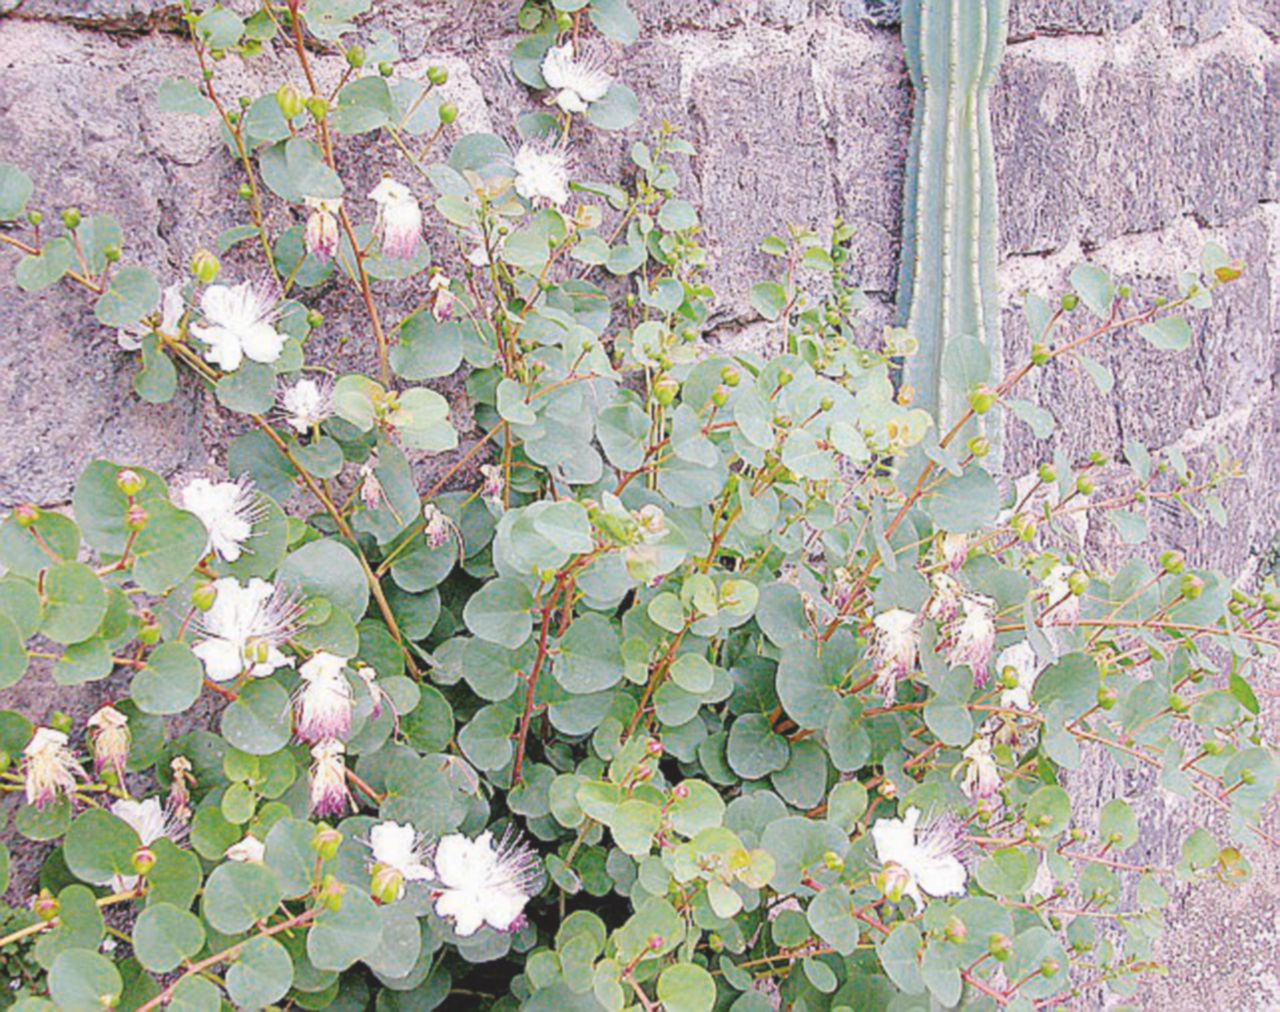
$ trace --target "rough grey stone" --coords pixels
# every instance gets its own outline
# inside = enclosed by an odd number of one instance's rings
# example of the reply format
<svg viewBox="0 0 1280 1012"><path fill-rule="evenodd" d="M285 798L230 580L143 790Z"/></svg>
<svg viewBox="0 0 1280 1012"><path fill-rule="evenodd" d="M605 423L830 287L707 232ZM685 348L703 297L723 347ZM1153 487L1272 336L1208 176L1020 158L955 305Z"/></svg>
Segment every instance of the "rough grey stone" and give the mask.
<svg viewBox="0 0 1280 1012"><path fill-rule="evenodd" d="M857 228L852 247L854 274L865 289L881 292L895 291L900 239L904 165L902 155L910 133L910 94L901 57L896 54L838 67L830 80L828 99L834 143L834 171L838 209L843 218Z"/></svg>
<svg viewBox="0 0 1280 1012"><path fill-rule="evenodd" d="M1240 8L1245 17L1257 25L1273 38L1280 38L1280 0L1239 0Z"/></svg>
<svg viewBox="0 0 1280 1012"><path fill-rule="evenodd" d="M1001 238L1003 251L1024 254L1059 249L1073 235L1080 210L1082 181L1086 176L1081 163L1083 115L1075 75L1065 65L1044 63L1010 54L1002 67L991 105L1001 195Z"/></svg>
<svg viewBox="0 0 1280 1012"><path fill-rule="evenodd" d="M1012 38L1022 38L1041 33L1098 33L1121 30L1135 23L1145 12L1152 0L1013 0L1010 12L1010 33Z"/></svg>
<svg viewBox="0 0 1280 1012"><path fill-rule="evenodd" d="M1280 56L1268 62L1265 69L1266 84L1265 113L1265 138L1267 167L1265 185L1265 199L1274 201L1280 198Z"/></svg>
<svg viewBox="0 0 1280 1012"><path fill-rule="evenodd" d="M864 20L878 27L894 27L901 23L901 0L838 0L842 15L848 19Z"/></svg>
<svg viewBox="0 0 1280 1012"><path fill-rule="evenodd" d="M1197 123L1195 131L1179 130L1176 145L1178 152L1176 182L1183 194L1185 209L1203 221L1214 225L1241 216L1263 199L1266 182L1268 134L1265 83L1246 61L1223 53L1202 65L1184 87L1179 117Z"/></svg>
<svg viewBox="0 0 1280 1012"><path fill-rule="evenodd" d="M1176 181L1181 171L1180 146L1176 133L1179 115L1168 73L1158 66L1118 67L1106 64L1098 73L1086 113L1081 172L1083 221L1079 239L1089 248L1121 234L1157 230L1169 224L1178 212Z"/></svg>
<svg viewBox="0 0 1280 1012"><path fill-rule="evenodd" d="M681 29L711 30L716 31L743 25L751 21L759 10L760 0L735 0L731 3L724 0L645 0L645 2L633 5L633 9L641 19L646 30L668 32Z"/></svg>
<svg viewBox="0 0 1280 1012"><path fill-rule="evenodd" d="M1232 8L1229 0L1169 0L1169 23L1173 40L1182 45L1196 44L1217 36L1225 27L1230 17Z"/></svg>
<svg viewBox="0 0 1280 1012"><path fill-rule="evenodd" d="M22 19L60 21L100 30L136 33L150 31L159 27L176 28L179 24L179 5L169 0L24 0L3 0L0 4L0 17L8 15Z"/></svg>
<svg viewBox="0 0 1280 1012"><path fill-rule="evenodd" d="M705 237L713 259L712 280L721 298L745 314L747 289L774 267L756 250L762 237L792 224L820 229L828 226L837 211L831 162L823 132L808 59L783 54L744 64L724 64L702 69L691 83L691 123L698 152L693 162L701 193ZM759 96L770 96L766 107L759 102Z"/></svg>

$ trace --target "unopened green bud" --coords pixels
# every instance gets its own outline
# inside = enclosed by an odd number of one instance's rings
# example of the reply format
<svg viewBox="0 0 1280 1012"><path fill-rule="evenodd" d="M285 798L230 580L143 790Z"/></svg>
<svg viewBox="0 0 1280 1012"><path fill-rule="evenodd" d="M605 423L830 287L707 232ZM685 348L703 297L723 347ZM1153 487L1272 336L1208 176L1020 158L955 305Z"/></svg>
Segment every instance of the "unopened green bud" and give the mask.
<svg viewBox="0 0 1280 1012"><path fill-rule="evenodd" d="M1090 462L1096 466L1103 466L1106 462L1106 456L1100 451L1094 450L1089 455Z"/></svg>
<svg viewBox="0 0 1280 1012"><path fill-rule="evenodd" d="M212 582L202 582L193 587L191 594L191 600L193 605L198 611L207 612L214 604L217 594L216 588Z"/></svg>
<svg viewBox="0 0 1280 1012"><path fill-rule="evenodd" d="M967 442L967 449L975 458L980 459L986 456L990 451L990 445L989 441L986 437L978 436L970 438Z"/></svg>
<svg viewBox="0 0 1280 1012"><path fill-rule="evenodd" d="M569 13L564 11L557 11L556 16L556 28L559 33L563 33L572 29L573 25L573 20Z"/></svg>
<svg viewBox="0 0 1280 1012"><path fill-rule="evenodd" d="M237 193L240 199L247 202L251 200L253 196L253 188L247 183L243 183L238 186Z"/></svg>
<svg viewBox="0 0 1280 1012"><path fill-rule="evenodd" d="M1185 556L1183 552L1176 550L1169 550L1162 553L1159 558L1160 563L1165 572L1172 575L1176 575L1182 573L1185 568Z"/></svg>
<svg viewBox="0 0 1280 1012"><path fill-rule="evenodd" d="M439 107L438 114L441 124L447 126L452 124L457 120L459 113L457 105L452 102L445 102Z"/></svg>
<svg viewBox="0 0 1280 1012"><path fill-rule="evenodd" d="M895 903L899 902L912 883L910 873L900 865L890 862L876 876L875 882L883 896Z"/></svg>
<svg viewBox="0 0 1280 1012"><path fill-rule="evenodd" d="M327 118L329 108L329 104L324 98L317 96L313 96L305 99L305 106L307 110L316 121L322 121Z"/></svg>
<svg viewBox="0 0 1280 1012"><path fill-rule="evenodd" d="M711 933L708 938L708 947L714 952L718 953L724 950L725 944L722 936L716 933Z"/></svg>
<svg viewBox="0 0 1280 1012"><path fill-rule="evenodd" d="M140 627L137 636L139 642L149 646L154 645L160 641L161 631L159 624L153 621Z"/></svg>
<svg viewBox="0 0 1280 1012"><path fill-rule="evenodd" d="M122 248L117 244L112 243L105 246L102 251L104 259L109 263L116 263L122 258Z"/></svg>
<svg viewBox="0 0 1280 1012"><path fill-rule="evenodd" d="M829 870L838 874L844 870L845 863L842 857L834 851L829 850L824 853L823 860L824 866Z"/></svg>
<svg viewBox="0 0 1280 1012"><path fill-rule="evenodd" d="M1056 976L1061 967L1059 962L1051 957L1046 957L1042 962L1040 966L1040 974L1047 979Z"/></svg>
<svg viewBox="0 0 1280 1012"><path fill-rule="evenodd" d="M1095 484L1091 477L1087 474L1083 474L1078 476L1075 483L1077 491L1086 496L1092 494L1095 489Z"/></svg>
<svg viewBox="0 0 1280 1012"><path fill-rule="evenodd" d="M723 384L733 389L739 385L741 378L741 371L735 366L730 364L722 367L720 375Z"/></svg>
<svg viewBox="0 0 1280 1012"><path fill-rule="evenodd" d="M48 923L58 916L60 909L59 900L47 889L42 889L33 904L33 911L41 922Z"/></svg>
<svg viewBox="0 0 1280 1012"><path fill-rule="evenodd" d="M1190 708L1190 702L1184 697L1177 693L1171 693L1168 698L1167 703L1169 709L1175 713L1186 713Z"/></svg>
<svg viewBox="0 0 1280 1012"><path fill-rule="evenodd" d="M392 76L394 72L394 67L392 63L384 61L379 63L378 67L378 71L381 76L385 78L388 78Z"/></svg>
<svg viewBox="0 0 1280 1012"><path fill-rule="evenodd" d="M1078 570L1072 573L1068 578L1067 582L1068 588L1073 595L1078 597L1084 595L1088 588L1090 580L1087 574Z"/></svg>
<svg viewBox="0 0 1280 1012"><path fill-rule="evenodd" d="M217 257L211 252L205 249L201 249L194 254L190 265L191 274L202 284L209 285L216 279L220 270L220 263Z"/></svg>
<svg viewBox="0 0 1280 1012"><path fill-rule="evenodd" d="M1217 756L1222 754L1225 750L1225 743L1216 738L1212 738L1205 741L1202 746L1203 751L1210 756Z"/></svg>
<svg viewBox="0 0 1280 1012"><path fill-rule="evenodd" d="M291 83L285 83L277 90L275 97L279 107L286 120L292 120L303 112L305 108L305 98L299 89Z"/></svg>
<svg viewBox="0 0 1280 1012"><path fill-rule="evenodd" d="M65 733L70 733L72 729L73 724L71 716L65 712L60 710L54 712L49 719L49 726L55 730Z"/></svg>
<svg viewBox="0 0 1280 1012"><path fill-rule="evenodd" d="M346 887L332 874L326 876L317 894L318 901L328 909L335 912L341 908L342 902Z"/></svg>
<svg viewBox="0 0 1280 1012"><path fill-rule="evenodd" d="M665 941L662 935L658 934L654 934L649 937L647 945L650 950L656 952L661 950L665 945Z"/></svg>
<svg viewBox="0 0 1280 1012"><path fill-rule="evenodd" d="M138 532L146 528L149 518L149 516L145 508L136 503L128 507L125 513L125 527L132 532Z"/></svg>
<svg viewBox="0 0 1280 1012"><path fill-rule="evenodd" d="M825 412L832 410L834 403L833 397L825 396L820 400L820 409Z"/></svg>
<svg viewBox="0 0 1280 1012"><path fill-rule="evenodd" d="M64 226L69 230L73 230L79 227L82 220L81 212L75 208L68 208L63 211L61 216Z"/></svg>
<svg viewBox="0 0 1280 1012"><path fill-rule="evenodd" d="M952 915L945 924L945 933L948 940L957 944L962 943L967 940L968 931L966 925L959 917Z"/></svg>
<svg viewBox="0 0 1280 1012"><path fill-rule="evenodd" d="M1042 343L1036 343L1032 345L1031 354L1032 364L1038 367L1047 364L1051 357L1051 352L1048 346Z"/></svg>
<svg viewBox="0 0 1280 1012"><path fill-rule="evenodd" d="M322 312L312 309L307 312L306 320L310 330L318 329L323 323L325 318Z"/></svg>
<svg viewBox="0 0 1280 1012"><path fill-rule="evenodd" d="M678 381L669 375L664 374L655 380L653 388L655 398L662 406L670 406L674 401L680 389L680 385Z"/></svg>
<svg viewBox="0 0 1280 1012"><path fill-rule="evenodd" d="M730 389L722 384L716 387L711 396L712 403L717 407L724 407L730 397Z"/></svg>
<svg viewBox="0 0 1280 1012"><path fill-rule="evenodd" d="M1076 309L1079 303L1079 297L1073 293L1067 293L1062 297L1061 304L1063 310L1070 312Z"/></svg>
<svg viewBox="0 0 1280 1012"><path fill-rule="evenodd" d="M134 870L141 876L146 876L156 864L157 857L150 848L144 846L134 852L131 859L131 863Z"/></svg>
<svg viewBox="0 0 1280 1012"><path fill-rule="evenodd" d="M23 504L14 508L13 515L20 528L30 528L39 520L40 512L38 508L30 504Z"/></svg>
<svg viewBox="0 0 1280 1012"><path fill-rule="evenodd" d="M311 842L311 847L323 861L331 860L336 856L343 839L343 833L321 822L317 827Z"/></svg>
<svg viewBox="0 0 1280 1012"><path fill-rule="evenodd" d="M427 77L430 83L437 86L442 86L446 84L449 78L449 74L447 68L437 65L428 66L427 73Z"/></svg>
<svg viewBox="0 0 1280 1012"><path fill-rule="evenodd" d="M1242 783L1248 786L1254 785L1257 781L1256 773L1250 768L1247 767L1240 770L1239 776Z"/></svg>
<svg viewBox="0 0 1280 1012"><path fill-rule="evenodd" d="M379 863L374 866L371 879L370 891L373 898L383 905L396 902L403 894L404 888L404 876L398 869L385 864Z"/></svg>
<svg viewBox="0 0 1280 1012"><path fill-rule="evenodd" d="M358 45L354 45L347 50L345 54L346 59L350 67L357 69L361 68L365 64L366 58L366 53L363 47Z"/></svg>
<svg viewBox="0 0 1280 1012"><path fill-rule="evenodd" d="M1119 692L1114 687L1104 686L1098 689L1096 695L1097 705L1104 710L1111 710L1117 704L1119 697Z"/></svg>
<svg viewBox="0 0 1280 1012"><path fill-rule="evenodd" d="M44 216L43 213L37 210L32 210L27 213L27 218L31 225L38 227L43 221Z"/></svg>
<svg viewBox="0 0 1280 1012"><path fill-rule="evenodd" d="M1038 474L1039 480L1044 484L1049 485L1057 481L1057 472L1055 468L1048 464L1044 464L1039 467Z"/></svg>
<svg viewBox="0 0 1280 1012"><path fill-rule="evenodd" d="M968 402L975 414L982 415L986 414L996 403L996 394L988 387L984 385L972 391L968 397Z"/></svg>
<svg viewBox="0 0 1280 1012"><path fill-rule="evenodd" d="M1002 933L992 933L988 940L988 952L998 961L1003 962L1009 958L1012 953L1013 946L1010 937Z"/></svg>
<svg viewBox="0 0 1280 1012"><path fill-rule="evenodd" d="M1184 573L1180 582L1180 592L1185 599L1191 601L1197 600L1203 593L1205 586L1204 581L1193 573Z"/></svg>
<svg viewBox="0 0 1280 1012"><path fill-rule="evenodd" d="M789 385L794 379L794 374L791 369L783 368L779 370L777 378L777 384L780 388Z"/></svg>

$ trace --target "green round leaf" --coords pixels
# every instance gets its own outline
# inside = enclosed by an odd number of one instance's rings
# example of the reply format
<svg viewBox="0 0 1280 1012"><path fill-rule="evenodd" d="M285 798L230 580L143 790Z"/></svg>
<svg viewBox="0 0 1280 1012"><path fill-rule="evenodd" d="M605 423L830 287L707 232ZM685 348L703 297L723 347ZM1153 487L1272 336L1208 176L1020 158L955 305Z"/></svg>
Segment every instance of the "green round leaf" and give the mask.
<svg viewBox="0 0 1280 1012"><path fill-rule="evenodd" d="M77 643L90 637L98 628L107 610L108 598L100 580L91 568L81 563L65 562L51 567L45 578L46 611L41 632L49 638L63 644Z"/></svg>
<svg viewBox="0 0 1280 1012"><path fill-rule="evenodd" d="M230 935L245 931L275 910L282 898L280 887L273 873L261 864L229 862L218 866L210 875L205 885L203 904L204 917L217 932Z"/></svg>
<svg viewBox="0 0 1280 1012"><path fill-rule="evenodd" d="M133 931L133 947L139 961L149 971L162 974L175 970L187 959L199 952L204 944L205 934L202 922L192 914L169 903L159 902L148 906L138 918Z"/></svg>
<svg viewBox="0 0 1280 1012"><path fill-rule="evenodd" d="M241 948L238 956L227 972L226 981L228 995L237 1006L243 1008L261 1008L279 1001L288 991L293 982L294 975L293 962L287 950L273 938L256 937L250 940Z"/></svg>

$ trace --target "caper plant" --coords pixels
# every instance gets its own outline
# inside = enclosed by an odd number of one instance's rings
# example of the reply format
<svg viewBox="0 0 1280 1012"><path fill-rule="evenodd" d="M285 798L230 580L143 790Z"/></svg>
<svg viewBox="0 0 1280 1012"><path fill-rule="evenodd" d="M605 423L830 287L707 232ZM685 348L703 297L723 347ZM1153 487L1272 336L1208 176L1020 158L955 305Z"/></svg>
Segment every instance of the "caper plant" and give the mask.
<svg viewBox="0 0 1280 1012"><path fill-rule="evenodd" d="M1126 445L1124 459L1051 457L1026 477L991 474L975 417L1007 412L1047 438L1055 419L1021 391L1033 371L1083 367L1110 389L1095 346L1137 340L1177 353L1194 339L1181 313L1205 309L1242 268L1215 247L1163 297L1148 302L1082 265L1065 295L1025 298L1030 356L998 376L977 338L950 341L941 368L968 408L943 431L892 382L915 337L866 334L845 225L766 238L778 271L752 289L775 353L733 353L706 339L712 302L696 207L679 196L678 164L694 150L673 125L631 144L623 181L584 179L577 168L601 133L632 127L639 103L610 60L639 30L624 0L527 0L511 65L530 97L509 135L467 132L437 67L412 75L363 0L268 0L250 17L187 3L193 75L161 86L160 106L215 122L240 184L241 223L192 252L190 276L168 279L127 261L123 229L105 214L41 213L23 171L0 165L0 213L18 287L92 299L94 316L137 359L136 396L161 403L181 384L204 390L236 430L219 471L172 488L146 461L93 460L78 478L69 513L19 504L0 524L0 685L14 686L35 661L61 686L111 680L87 724L0 712L1 781L18 835L49 846L31 904L0 940L19 1007L211 1010L224 1007L712 1010L1063 1006L1101 986L1127 996L1156 958L1162 908L1184 883L1245 878L1279 772L1249 681L1280 641L1274 587L1245 592L1176 552L1134 548L1107 567L1085 558L1080 531L1101 520L1128 546L1146 542L1148 514L1180 508L1223 523L1219 489L1239 468L1227 457L1196 475L1178 450ZM1118 797L1097 811L1073 795L1072 773L1093 757L1131 772L1126 781L1202 802L1213 815L1162 864L1137 844L1153 813ZM266 94L241 94L222 68L273 54L281 71ZM365 342L370 375L336 372L322 350L331 331ZM475 421L461 428L430 380L461 375ZM327 322L317 307L330 291L353 291L362 316ZM355 189L346 167L385 153L390 174Z"/></svg>

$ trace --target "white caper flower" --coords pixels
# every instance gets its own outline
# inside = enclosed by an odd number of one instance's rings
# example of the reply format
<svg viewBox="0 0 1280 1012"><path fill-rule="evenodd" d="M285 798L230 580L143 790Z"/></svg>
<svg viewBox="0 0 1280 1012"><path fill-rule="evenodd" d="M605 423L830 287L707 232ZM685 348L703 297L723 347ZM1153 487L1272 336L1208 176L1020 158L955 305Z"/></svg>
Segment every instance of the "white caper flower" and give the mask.
<svg viewBox="0 0 1280 1012"><path fill-rule="evenodd" d="M205 322L191 324L191 333L208 346L204 358L228 372L238 369L245 357L257 362L267 364L276 362L283 350L287 337L275 330L276 300L267 286L247 281L235 286L213 285L206 289L201 298L201 311Z"/></svg>
<svg viewBox="0 0 1280 1012"><path fill-rule="evenodd" d="M549 88L556 92L552 101L566 112L577 113L585 112L591 104L603 98L610 88L611 78L599 61L576 53L571 42L548 49L541 65L542 75Z"/></svg>

